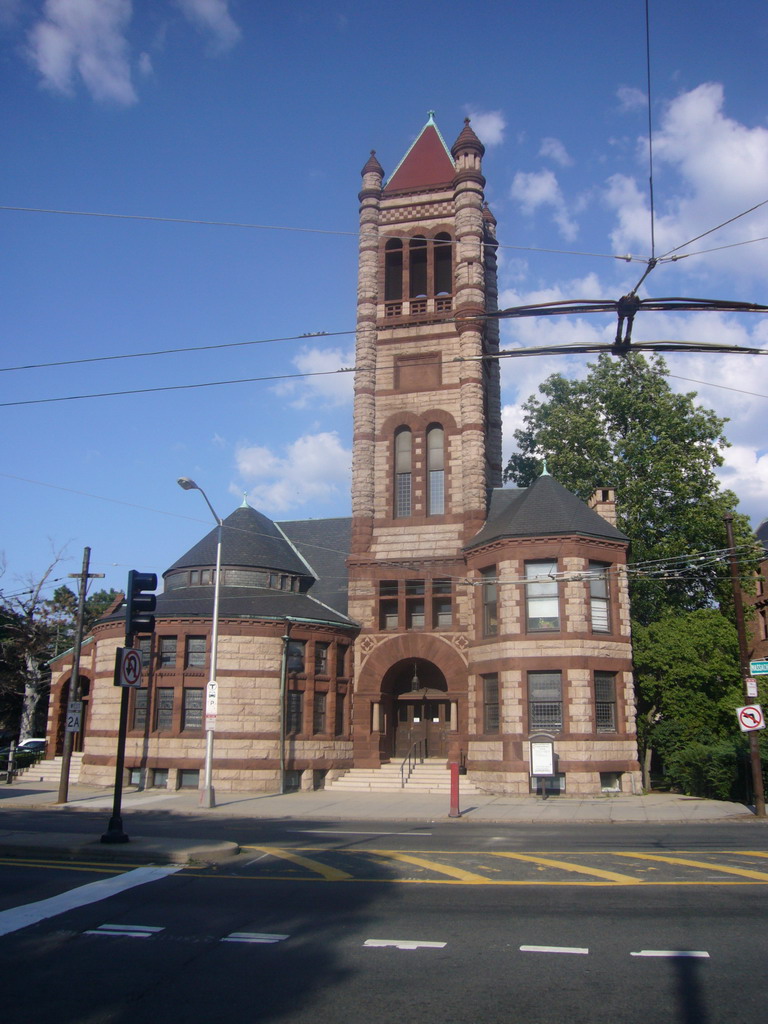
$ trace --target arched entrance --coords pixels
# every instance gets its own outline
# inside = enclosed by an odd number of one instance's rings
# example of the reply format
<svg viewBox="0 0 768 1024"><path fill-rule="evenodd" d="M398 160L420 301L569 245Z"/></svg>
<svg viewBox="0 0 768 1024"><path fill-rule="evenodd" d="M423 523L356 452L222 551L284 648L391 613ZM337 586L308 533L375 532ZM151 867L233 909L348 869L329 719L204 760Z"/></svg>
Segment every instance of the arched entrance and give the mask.
<svg viewBox="0 0 768 1024"><path fill-rule="evenodd" d="M353 733L353 754L355 767L374 767L408 753L410 744L423 736L429 742L431 757L459 758L466 742L467 704L467 664L458 649L445 637L413 632L396 635L381 642L365 657L356 682Z"/></svg>
<svg viewBox="0 0 768 1024"><path fill-rule="evenodd" d="M446 680L442 672L431 662L417 658L399 661L389 669L382 680L382 697L385 705L389 705L389 713L386 718L389 727L387 739L392 756L405 757L416 743L421 741L423 754L428 757L445 758L449 752L449 734L451 730L451 703L448 697Z"/></svg>

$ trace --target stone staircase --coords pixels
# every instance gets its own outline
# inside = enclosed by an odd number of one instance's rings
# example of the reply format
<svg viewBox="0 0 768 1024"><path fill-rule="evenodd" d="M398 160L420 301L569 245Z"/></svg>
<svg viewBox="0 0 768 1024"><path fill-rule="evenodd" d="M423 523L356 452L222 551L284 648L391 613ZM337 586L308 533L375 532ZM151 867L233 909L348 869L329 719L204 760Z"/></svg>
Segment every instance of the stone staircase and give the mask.
<svg viewBox="0 0 768 1024"><path fill-rule="evenodd" d="M58 756L51 759L41 760L25 769L21 777L26 781L34 781L56 782L60 781L62 757ZM69 782L78 783L83 754L80 752L72 752L70 759L70 765Z"/></svg>
<svg viewBox="0 0 768 1024"><path fill-rule="evenodd" d="M401 764L399 760L383 764L378 768L356 768L350 769L337 779L331 782L326 781L324 790L334 792L426 793L450 795L450 773L447 760L429 759L415 765L405 787L401 787ZM459 790L461 795L484 795L482 791L465 775L459 777Z"/></svg>

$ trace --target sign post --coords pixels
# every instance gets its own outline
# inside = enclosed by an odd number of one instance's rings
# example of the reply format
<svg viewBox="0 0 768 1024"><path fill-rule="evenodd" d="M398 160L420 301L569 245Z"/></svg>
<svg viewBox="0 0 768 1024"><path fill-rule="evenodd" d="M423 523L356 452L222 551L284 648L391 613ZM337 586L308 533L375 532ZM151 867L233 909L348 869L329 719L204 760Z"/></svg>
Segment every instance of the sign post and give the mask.
<svg viewBox="0 0 768 1024"><path fill-rule="evenodd" d="M542 799L547 799L547 780L552 778L556 775L554 745L554 738L549 734L539 734L530 738L530 774L534 781L534 789L538 780L541 787Z"/></svg>
<svg viewBox="0 0 768 1024"><path fill-rule="evenodd" d="M749 679L763 671L768 672L768 662L749 661L741 584L741 575L734 544L733 527L733 515L729 512L723 517L725 525L728 548L728 558L734 602L739 650L739 657L745 705L749 705L751 695L749 683ZM739 715L739 723L741 728L748 733L753 792L756 817L766 818L765 796L762 771L762 762L756 727L744 729L741 715Z"/></svg>

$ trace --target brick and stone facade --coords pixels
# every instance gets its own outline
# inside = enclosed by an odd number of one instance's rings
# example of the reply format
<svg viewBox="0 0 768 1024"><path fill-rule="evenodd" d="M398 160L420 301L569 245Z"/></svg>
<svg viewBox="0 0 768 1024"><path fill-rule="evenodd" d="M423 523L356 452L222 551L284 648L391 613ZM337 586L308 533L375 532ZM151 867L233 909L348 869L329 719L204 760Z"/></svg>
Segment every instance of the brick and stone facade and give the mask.
<svg viewBox="0 0 768 1024"><path fill-rule="evenodd" d="M628 540L616 527L614 493L603 487L588 507L545 473L527 489L502 488L500 395L495 220L484 201L483 146L468 121L449 150L431 118L388 180L373 151L362 172L351 519L275 524L245 505L225 521L213 783L218 789L275 791L283 774L295 785L314 786L350 767L373 767L404 756L418 743L429 757L460 761L486 792L530 793L530 740L545 733L555 746L556 776L548 785L566 794L639 790L627 585L624 570ZM200 698L209 675L214 531L167 570L153 638L145 638L146 687L131 694L126 762L129 778L148 785L197 785L205 741ZM123 640L118 608L97 625L85 644L80 666L88 702L82 780L109 784L114 767L119 692L112 681L115 649ZM56 661L49 730L52 748L59 741L72 657Z"/></svg>

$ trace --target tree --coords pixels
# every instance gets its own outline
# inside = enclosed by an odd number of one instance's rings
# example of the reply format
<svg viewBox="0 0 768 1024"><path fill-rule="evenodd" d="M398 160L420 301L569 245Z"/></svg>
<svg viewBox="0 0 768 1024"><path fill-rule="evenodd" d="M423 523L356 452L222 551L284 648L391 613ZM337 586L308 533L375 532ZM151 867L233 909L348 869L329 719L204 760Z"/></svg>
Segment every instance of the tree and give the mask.
<svg viewBox="0 0 768 1024"><path fill-rule="evenodd" d="M47 602L52 621L56 626L55 650L52 656L70 648L74 641L78 602L77 594L67 585L62 585L55 590L52 598ZM121 594L117 590L99 590L86 598L84 607L83 636L87 635L94 623L105 613Z"/></svg>
<svg viewBox="0 0 768 1024"><path fill-rule="evenodd" d="M62 557L62 552L56 552L51 563L39 579L28 581L23 590L12 594L0 594L0 711L8 724L18 722L20 740L31 736L44 727L45 702L50 688L49 661L74 643L77 597L67 585L58 586L51 599L44 598L43 593ZM84 635L119 596L115 590L102 590L90 596L85 602Z"/></svg>
<svg viewBox="0 0 768 1024"><path fill-rule="evenodd" d="M649 788L651 759L654 750L660 755L670 781L689 785L690 765L699 763L704 785L707 761L719 772L721 783L729 788L717 794L726 798L735 777L734 765L738 749L743 747L734 710L743 703L737 631L734 625L715 609L703 609L692 612L670 614L661 620L646 626L636 624L633 631L634 656L641 746L644 753L644 785ZM724 770L723 753L730 753L730 767ZM713 780L709 779L710 788L716 789Z"/></svg>
<svg viewBox="0 0 768 1024"><path fill-rule="evenodd" d="M53 656L56 627L50 603L42 597L42 592L62 555L58 552L40 578L30 582L22 592L2 596L3 625L2 638L3 680L5 689L21 701L19 736L22 740L35 734L35 726L40 720L41 704L47 696L50 684L49 659Z"/></svg>
<svg viewBox="0 0 768 1024"><path fill-rule="evenodd" d="M506 467L505 478L525 487L542 471L543 463L561 483L586 501L598 486L616 488L618 525L630 538L633 564L684 557L674 569L648 567L643 575L634 576L630 584L634 620L645 624L661 618L669 608L687 612L729 599L728 572L721 559L705 554L725 547L723 515L736 509L737 495L720 488L714 471L723 463L722 451L729 445L723 433L726 420L695 404L695 393L674 394L666 381L667 366L660 356L649 361L635 353L616 359L602 354L585 379L573 381L554 373L539 387L545 401L534 395L525 403L525 426L514 433L518 448ZM746 516L735 513L734 530L737 545L752 548L755 542Z"/></svg>

